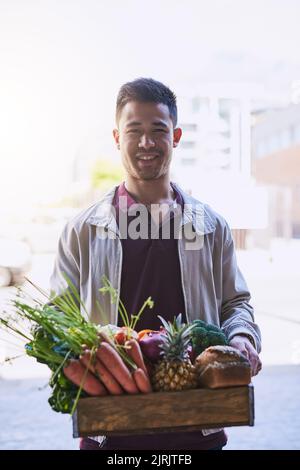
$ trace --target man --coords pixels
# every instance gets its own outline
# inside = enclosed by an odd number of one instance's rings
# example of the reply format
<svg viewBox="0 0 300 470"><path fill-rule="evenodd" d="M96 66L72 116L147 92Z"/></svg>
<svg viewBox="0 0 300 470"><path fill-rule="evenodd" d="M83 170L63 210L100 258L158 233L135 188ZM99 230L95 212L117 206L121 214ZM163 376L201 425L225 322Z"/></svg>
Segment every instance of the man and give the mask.
<svg viewBox="0 0 300 470"><path fill-rule="evenodd" d="M61 273L66 273L78 290L93 322L123 325L118 315L118 306L111 303L109 298L99 293L102 275L106 275L117 290L129 313L136 313L147 297L151 295L155 304L154 309L145 311L137 326L138 331L144 328L158 329L159 325L157 314L162 314L167 321L182 312L185 321L191 321L197 318L221 326L231 345L240 350L250 360L253 376L259 372L261 365L258 355L260 351L260 331L254 321L253 310L249 303L250 296L244 279L237 266L232 236L226 221L206 205L185 194L179 187L170 181L170 167L173 149L177 147L183 131L177 126L177 112L176 97L168 87L152 79L139 78L122 86L118 94L116 110L116 127L113 131L114 140L120 152L126 175L125 182L110 191L102 200L80 214L65 227L59 243L59 249L51 282L52 289L57 295L63 290ZM142 436L82 439L81 449L220 449L227 443L227 437L223 430L204 430L199 432L162 434ZM168 224L169 236L164 236L163 230ZM137 208L144 218L137 221ZM105 312L109 318L103 317L101 312Z"/></svg>

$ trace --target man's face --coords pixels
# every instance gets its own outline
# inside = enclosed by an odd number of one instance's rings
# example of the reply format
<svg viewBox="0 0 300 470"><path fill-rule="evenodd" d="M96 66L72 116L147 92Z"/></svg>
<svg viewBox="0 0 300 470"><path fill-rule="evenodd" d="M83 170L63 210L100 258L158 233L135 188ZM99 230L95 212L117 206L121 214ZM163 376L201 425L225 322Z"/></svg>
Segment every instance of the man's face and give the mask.
<svg viewBox="0 0 300 470"><path fill-rule="evenodd" d="M114 129L113 134L118 147L120 149L123 163L126 171L131 177L141 180L148 180L159 179L168 173L172 155L172 149L177 146L182 133L180 128L174 129L167 105L159 103L147 103L132 101L126 104L122 110L120 116L118 129Z"/></svg>

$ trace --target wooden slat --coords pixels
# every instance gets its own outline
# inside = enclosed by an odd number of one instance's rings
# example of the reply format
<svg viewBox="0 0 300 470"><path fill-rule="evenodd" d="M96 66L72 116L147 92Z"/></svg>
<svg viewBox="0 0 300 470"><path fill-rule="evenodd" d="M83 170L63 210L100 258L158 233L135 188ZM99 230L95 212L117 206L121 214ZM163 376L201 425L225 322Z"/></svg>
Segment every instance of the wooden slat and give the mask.
<svg viewBox="0 0 300 470"><path fill-rule="evenodd" d="M73 437L81 437L99 435L123 435L181 431L191 431L199 429L247 425L254 426L254 398L253 385L234 387L213 390L209 389L199 389L181 392L169 392L134 395L112 396L97 398L87 398L79 400L77 409L73 416Z"/></svg>

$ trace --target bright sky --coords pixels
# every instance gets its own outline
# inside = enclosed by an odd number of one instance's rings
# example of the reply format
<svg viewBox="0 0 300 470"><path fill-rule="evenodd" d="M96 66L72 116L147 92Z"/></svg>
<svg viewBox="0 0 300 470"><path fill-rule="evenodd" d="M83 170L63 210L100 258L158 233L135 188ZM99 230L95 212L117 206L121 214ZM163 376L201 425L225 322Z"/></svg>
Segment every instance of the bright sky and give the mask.
<svg viewBox="0 0 300 470"><path fill-rule="evenodd" d="M114 148L110 140L116 95L121 83L140 76L151 76L167 83L174 91L192 79L204 77L213 81L223 80L225 76L216 76L208 66L213 53L239 53L252 55L264 60L299 62L300 27L300 0L186 0L153 0L149 2L133 0L35 0L0 0L0 190L1 204L29 204L37 200L46 200L63 191L68 183L70 165L76 154L84 155L85 148L95 142L99 143L99 155L107 154Z"/></svg>

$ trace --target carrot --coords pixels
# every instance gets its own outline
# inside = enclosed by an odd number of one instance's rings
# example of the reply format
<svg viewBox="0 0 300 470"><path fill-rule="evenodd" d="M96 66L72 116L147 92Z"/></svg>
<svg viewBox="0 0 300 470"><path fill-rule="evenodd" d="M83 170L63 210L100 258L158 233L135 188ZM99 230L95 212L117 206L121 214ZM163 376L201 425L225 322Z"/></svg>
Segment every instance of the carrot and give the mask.
<svg viewBox="0 0 300 470"><path fill-rule="evenodd" d="M152 388L148 377L145 373L143 369L139 368L135 370L132 375L139 390L143 393L148 393L152 392Z"/></svg>
<svg viewBox="0 0 300 470"><path fill-rule="evenodd" d="M131 339L131 340L126 341L125 345L126 351L128 355L134 362L134 363L146 373L146 375L148 374L147 369L145 365L142 353L139 344L135 339Z"/></svg>
<svg viewBox="0 0 300 470"><path fill-rule="evenodd" d="M96 352L98 358L105 366L127 393L134 394L139 392L131 375L129 371L119 355L115 349L109 344L105 342L102 342Z"/></svg>
<svg viewBox="0 0 300 470"><path fill-rule="evenodd" d="M89 349L85 349L85 351L81 354L79 358L81 363L87 368L95 375L96 375L95 362L96 364L97 359L95 355L94 354L92 358L91 356L91 352Z"/></svg>
<svg viewBox="0 0 300 470"><path fill-rule="evenodd" d="M84 367L80 361L76 360L70 360L68 364L64 367L63 371L65 376L73 383L79 387L83 386L82 387L89 395L94 396L103 396L108 394L104 386Z"/></svg>
<svg viewBox="0 0 300 470"><path fill-rule="evenodd" d="M95 361L91 360L91 351L87 351L79 357L81 361L86 367L89 367L92 372L99 378L110 394L115 395L120 395L124 393L121 387L112 375L102 363L99 359L95 357Z"/></svg>

